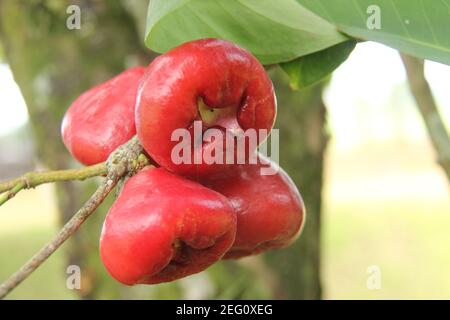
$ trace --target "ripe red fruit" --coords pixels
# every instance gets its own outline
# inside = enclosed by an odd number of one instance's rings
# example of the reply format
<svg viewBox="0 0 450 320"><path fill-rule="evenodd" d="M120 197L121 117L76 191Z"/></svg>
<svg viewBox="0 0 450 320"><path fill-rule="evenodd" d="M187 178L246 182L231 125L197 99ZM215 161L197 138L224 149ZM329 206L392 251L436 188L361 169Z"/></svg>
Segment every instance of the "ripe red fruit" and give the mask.
<svg viewBox="0 0 450 320"><path fill-rule="evenodd" d="M197 183L175 175L162 168L146 168L127 181L120 195L108 213L103 228L100 241L100 252L105 267L114 278L127 285L140 284L152 284L175 280L202 271L221 258L233 243L236 229L236 217L230 204L224 196Z"/></svg>
<svg viewBox="0 0 450 320"><path fill-rule="evenodd" d="M139 82L144 72L145 67L136 67L128 70L107 81L96 86L85 92L74 101L65 114L62 124L62 135L64 144L73 156L83 164L90 165L105 161L112 151L133 137L136 133L134 115L137 90Z"/></svg>
<svg viewBox="0 0 450 320"><path fill-rule="evenodd" d="M284 247L293 242L300 233L304 220L305 211L303 202L299 192L295 185L287 174L275 164L271 163L271 167L279 169L275 175L261 175L260 169L266 165L260 162L256 165L248 164L235 167L232 173L227 177L215 177L204 182L205 185L226 196L232 204L237 215L237 230L235 242L224 258L237 258L258 253L265 250Z"/></svg>
<svg viewBox="0 0 450 320"><path fill-rule="evenodd" d="M186 43L156 58L149 66L140 85L136 107L136 121L138 137L147 153L160 165L171 171L191 177L204 176L222 171L231 165L223 164L208 164L204 161L206 153L213 153L214 148L219 151L223 160L225 151L235 153L237 150L225 150L226 143L223 139L200 143L198 147L192 147L191 159L190 163L175 163L171 157L172 151L179 141L171 141L172 134L177 129L187 129L193 138L193 122L197 120L201 121L203 131L213 127L224 132L228 128L236 133L238 129L266 129L268 134L273 125L276 114L276 99L271 81L263 67L252 54L230 42L216 39L204 39ZM202 163L194 162L194 153L202 155ZM253 153L257 146L253 146L246 154Z"/></svg>

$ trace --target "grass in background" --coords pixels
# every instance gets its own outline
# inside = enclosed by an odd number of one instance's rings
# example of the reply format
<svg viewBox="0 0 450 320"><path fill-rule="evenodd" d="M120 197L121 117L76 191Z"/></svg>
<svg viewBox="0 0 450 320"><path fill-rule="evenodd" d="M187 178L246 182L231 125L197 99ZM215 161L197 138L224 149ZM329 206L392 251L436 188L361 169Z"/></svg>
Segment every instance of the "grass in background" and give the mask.
<svg viewBox="0 0 450 320"><path fill-rule="evenodd" d="M395 202L371 201L335 204L326 211L324 224L323 279L325 286L325 298L334 299L450 299L450 256L449 252L450 236L448 229L450 225L450 206L448 202L432 203L422 202L413 199L409 202ZM369 290L366 284L369 276L368 268L373 265L377 266L381 272L381 288L377 290Z"/></svg>
<svg viewBox="0 0 450 320"><path fill-rule="evenodd" d="M450 234L448 230L450 226L450 202L448 181L434 160L434 152L426 141L407 142L402 140L376 144L344 153L334 150L332 144L327 162L327 183L324 189L323 250L323 266L322 270L326 299L450 299ZM381 288L377 290L369 290L366 283L371 274L367 271L370 266L377 266L381 273Z"/></svg>

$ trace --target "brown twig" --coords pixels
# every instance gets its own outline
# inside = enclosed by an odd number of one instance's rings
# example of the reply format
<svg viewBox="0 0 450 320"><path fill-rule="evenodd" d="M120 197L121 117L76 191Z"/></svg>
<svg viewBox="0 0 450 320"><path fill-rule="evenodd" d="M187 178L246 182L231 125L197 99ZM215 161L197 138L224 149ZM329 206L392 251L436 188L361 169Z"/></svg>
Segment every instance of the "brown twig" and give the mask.
<svg viewBox="0 0 450 320"><path fill-rule="evenodd" d="M0 206L1 206L9 200L13 198L17 193L24 189L33 188L45 183L74 180L83 180L90 178L107 174L108 170L106 162L78 169L61 170L41 172L29 172L18 178L8 181L0 183Z"/></svg>
<svg viewBox="0 0 450 320"><path fill-rule="evenodd" d="M409 85L411 92L414 97L418 108L427 128L428 134L435 149L438 157L438 162L444 170L450 182L450 138L438 109L429 85L424 74L424 60L401 53L401 57L406 71Z"/></svg>
<svg viewBox="0 0 450 320"><path fill-rule="evenodd" d="M58 233L53 240L48 243L6 281L0 285L0 299L3 298L23 281L54 253L69 237L75 233L84 221L94 212L123 176L127 174L131 174L139 170L144 166L148 164L147 158L141 154L142 149L135 137L126 144L120 147L114 152L106 163L107 171L107 176L97 190L78 212L70 219Z"/></svg>
<svg viewBox="0 0 450 320"><path fill-rule="evenodd" d="M93 177L107 174L108 170L106 163L101 163L95 165L77 169L62 170L42 172L31 172L27 173L20 177L12 180L0 183L0 193L10 190L16 186L20 184L24 184L23 188L33 188L41 184L53 182L65 181L74 180L84 180Z"/></svg>

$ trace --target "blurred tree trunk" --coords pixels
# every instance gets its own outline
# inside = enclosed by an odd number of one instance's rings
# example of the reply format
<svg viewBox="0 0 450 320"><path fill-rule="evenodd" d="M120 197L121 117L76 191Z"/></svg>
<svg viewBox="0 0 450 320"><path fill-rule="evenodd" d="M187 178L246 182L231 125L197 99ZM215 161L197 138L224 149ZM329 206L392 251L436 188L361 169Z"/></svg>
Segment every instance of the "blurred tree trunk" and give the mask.
<svg viewBox="0 0 450 320"><path fill-rule="evenodd" d="M450 182L450 135L447 130L435 100L430 86L425 76L425 72L424 67L425 63L423 59L418 58L405 54L401 53L401 58L406 72L410 90L418 108L426 127L428 135L437 155L437 161L447 176L448 181Z"/></svg>
<svg viewBox="0 0 450 320"><path fill-rule="evenodd" d="M0 0L0 39L3 45L5 57L23 94L27 104L34 136L38 158L45 166L52 169L74 167L70 156L61 142L60 125L63 114L71 102L82 92L88 88L117 74L129 66L148 62L149 56L143 47L133 19L118 1L29 1ZM100 263L97 246L102 222L107 206L103 205L101 209L83 226L67 245L68 265L73 264L80 266L82 271L82 287L79 293L83 298L118 298L129 295L128 291L109 279ZM72 216L95 188L95 183L69 183L57 185L58 206L62 223ZM81 9L81 29L68 30L65 20L71 15L65 12L69 4L77 4Z"/></svg>
<svg viewBox="0 0 450 320"><path fill-rule="evenodd" d="M275 70L272 77L277 94L278 102L278 115L276 127L280 129L280 164L288 173L299 188L304 200L307 211L306 223L301 236L293 245L286 249L270 252L265 255L266 260L276 276L278 281L277 290L274 297L289 299L321 299L320 262L320 242L321 192L322 188L324 152L327 142L327 135L325 131L325 107L322 99L323 83L311 87L300 91L292 91L289 87L287 77L279 70Z"/></svg>

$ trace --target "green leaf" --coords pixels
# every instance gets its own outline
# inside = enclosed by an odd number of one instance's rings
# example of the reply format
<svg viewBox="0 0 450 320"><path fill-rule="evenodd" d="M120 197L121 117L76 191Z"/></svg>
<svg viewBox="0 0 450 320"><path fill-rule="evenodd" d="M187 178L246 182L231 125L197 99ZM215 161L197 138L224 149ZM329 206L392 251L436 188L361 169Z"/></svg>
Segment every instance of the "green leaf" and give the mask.
<svg viewBox="0 0 450 320"><path fill-rule="evenodd" d="M295 0L282 0L278 1L270 0L150 0L147 19L146 44L149 48L159 53L163 53L180 44L191 40L210 37L226 39L234 42L250 51L264 64L272 64L288 61L304 55L319 51L349 39L337 31L334 26L305 8Z"/></svg>
<svg viewBox="0 0 450 320"><path fill-rule="evenodd" d="M280 64L281 68L287 73L290 79L290 86L295 90L306 87L318 82L330 74L346 60L356 45L356 41L350 40L315 53L310 54L285 63Z"/></svg>
<svg viewBox="0 0 450 320"><path fill-rule="evenodd" d="M332 0L296 0L301 4L336 26L341 31L356 38L379 42L412 55L444 63L450 64L450 0ZM380 29L369 29L368 24L373 27L372 23L377 11L380 15Z"/></svg>

